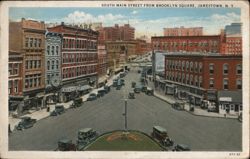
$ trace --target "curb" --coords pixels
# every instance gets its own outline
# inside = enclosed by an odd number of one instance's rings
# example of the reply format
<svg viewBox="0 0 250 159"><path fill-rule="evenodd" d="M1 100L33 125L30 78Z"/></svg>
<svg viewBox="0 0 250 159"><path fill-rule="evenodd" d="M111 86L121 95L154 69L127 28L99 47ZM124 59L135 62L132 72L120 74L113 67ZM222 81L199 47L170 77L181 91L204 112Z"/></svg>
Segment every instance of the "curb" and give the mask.
<svg viewBox="0 0 250 159"><path fill-rule="evenodd" d="M214 116L210 116L206 115L196 114L185 109L184 111L185 111L192 115L197 116L205 117L214 118L227 119L231 119L235 120L236 119L237 121L237 118L226 117ZM166 99L161 98L161 97L154 94L155 97L159 99L168 103L169 104L173 104L171 102Z"/></svg>

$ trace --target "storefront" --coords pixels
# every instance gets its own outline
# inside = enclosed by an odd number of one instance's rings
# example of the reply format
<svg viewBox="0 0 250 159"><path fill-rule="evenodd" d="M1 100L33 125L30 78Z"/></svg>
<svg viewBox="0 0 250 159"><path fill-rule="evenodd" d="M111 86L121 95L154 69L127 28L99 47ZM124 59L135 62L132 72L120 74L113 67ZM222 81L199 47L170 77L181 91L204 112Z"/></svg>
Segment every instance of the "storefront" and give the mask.
<svg viewBox="0 0 250 159"><path fill-rule="evenodd" d="M166 84L165 87L165 94L168 95L174 95L175 91L175 85L173 84Z"/></svg>
<svg viewBox="0 0 250 159"><path fill-rule="evenodd" d="M89 85L82 85L84 86L79 86L77 89L79 96L82 96L90 92L91 88Z"/></svg>
<svg viewBox="0 0 250 159"><path fill-rule="evenodd" d="M75 86L70 86L66 87L63 87L61 91L62 93L62 98L63 102L67 102L71 100L72 100L77 97L77 87Z"/></svg>

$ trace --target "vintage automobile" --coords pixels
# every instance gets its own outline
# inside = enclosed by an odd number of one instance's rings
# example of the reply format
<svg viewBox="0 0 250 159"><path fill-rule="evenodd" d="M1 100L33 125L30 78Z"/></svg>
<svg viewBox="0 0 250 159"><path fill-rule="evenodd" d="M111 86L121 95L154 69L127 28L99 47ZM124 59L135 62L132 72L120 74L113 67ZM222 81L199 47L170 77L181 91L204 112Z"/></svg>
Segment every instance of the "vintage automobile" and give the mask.
<svg viewBox="0 0 250 159"><path fill-rule="evenodd" d="M135 85L134 92L136 93L140 93L142 89L142 86L140 85L136 86Z"/></svg>
<svg viewBox="0 0 250 159"><path fill-rule="evenodd" d="M36 122L38 120L34 119L33 119L29 117L22 117L20 123L19 121L18 125L15 126L15 129L18 130L29 129L27 128L33 127L33 126Z"/></svg>
<svg viewBox="0 0 250 159"><path fill-rule="evenodd" d="M50 114L50 116L56 116L61 114L65 112L65 109L63 105L56 105L54 111L53 110Z"/></svg>
<svg viewBox="0 0 250 159"><path fill-rule="evenodd" d="M174 147L173 151L190 151L190 148L186 145L182 144L178 144Z"/></svg>
<svg viewBox="0 0 250 159"><path fill-rule="evenodd" d="M133 81L132 83L131 81L131 87L134 88L135 88L136 84L137 83Z"/></svg>
<svg viewBox="0 0 250 159"><path fill-rule="evenodd" d="M112 86L113 84L113 87L116 87L118 82L118 79L114 79L113 82Z"/></svg>
<svg viewBox="0 0 250 159"><path fill-rule="evenodd" d="M119 77L121 78L125 77L126 73L125 75L125 72L121 72L123 73L120 73Z"/></svg>
<svg viewBox="0 0 250 159"><path fill-rule="evenodd" d="M98 137L98 133L94 130L91 128L83 128L85 129L80 129L78 132L77 147L78 150L82 150L86 145Z"/></svg>
<svg viewBox="0 0 250 159"><path fill-rule="evenodd" d="M147 87L146 86L142 86L141 91L146 93L147 89Z"/></svg>
<svg viewBox="0 0 250 159"><path fill-rule="evenodd" d="M98 90L97 93L97 97L101 97L105 95L106 94L106 90L104 89L100 89L102 90Z"/></svg>
<svg viewBox="0 0 250 159"><path fill-rule="evenodd" d="M151 88L147 87L146 92L144 92L148 95L154 95L154 90Z"/></svg>
<svg viewBox="0 0 250 159"><path fill-rule="evenodd" d="M152 137L157 140L160 144L166 147L171 146L175 143L174 142L172 139L170 139L166 130L166 129L160 126L154 126L153 128Z"/></svg>
<svg viewBox="0 0 250 159"><path fill-rule="evenodd" d="M71 107L76 108L76 107L80 107L81 106L83 102L82 98L78 98L74 99L72 104Z"/></svg>
<svg viewBox="0 0 250 159"><path fill-rule="evenodd" d="M215 103L210 103L212 104L208 106L207 111L210 112L217 112L216 106Z"/></svg>
<svg viewBox="0 0 250 159"><path fill-rule="evenodd" d="M125 86L123 85L125 85L125 80L124 79L120 79L121 85Z"/></svg>
<svg viewBox="0 0 250 159"><path fill-rule="evenodd" d="M111 89L110 86L105 85L104 87L104 91L105 89L107 94Z"/></svg>
<svg viewBox="0 0 250 159"><path fill-rule="evenodd" d="M134 92L129 92L128 97L130 99L135 99L135 95Z"/></svg>
<svg viewBox="0 0 250 159"><path fill-rule="evenodd" d="M76 145L72 143L72 140L66 139L62 139L58 141L58 148L55 150L60 151L76 151Z"/></svg>
<svg viewBox="0 0 250 159"><path fill-rule="evenodd" d="M185 103L183 102L175 102L172 104L172 108L176 109L177 110L185 110Z"/></svg>
<svg viewBox="0 0 250 159"><path fill-rule="evenodd" d="M141 70L138 70L138 73L141 73Z"/></svg>
<svg viewBox="0 0 250 159"><path fill-rule="evenodd" d="M89 97L87 99L87 101L92 101L97 99L97 94L93 93L89 94Z"/></svg>

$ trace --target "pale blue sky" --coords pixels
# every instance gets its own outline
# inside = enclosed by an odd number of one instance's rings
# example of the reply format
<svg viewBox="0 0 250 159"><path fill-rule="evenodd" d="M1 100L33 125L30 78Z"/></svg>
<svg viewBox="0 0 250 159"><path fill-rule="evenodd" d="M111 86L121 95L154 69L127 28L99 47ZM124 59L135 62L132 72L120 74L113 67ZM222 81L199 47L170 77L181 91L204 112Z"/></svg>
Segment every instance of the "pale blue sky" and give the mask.
<svg viewBox="0 0 250 159"><path fill-rule="evenodd" d="M229 24L233 22L240 22L240 9L236 8L51 8L39 7L33 8L21 7L16 8L10 8L9 13L10 19L16 21L20 20L22 18L39 20L40 21L44 21L47 23L51 22L55 22L59 23L63 21L67 23L74 23L76 24L81 23L98 22L102 22L104 26L109 26L113 25L117 23L120 24L129 23L136 28L136 35L139 36L146 34L150 36L151 35L163 35L163 27L178 27L182 26L189 27L204 27L204 32L207 34L217 34L224 26Z"/></svg>

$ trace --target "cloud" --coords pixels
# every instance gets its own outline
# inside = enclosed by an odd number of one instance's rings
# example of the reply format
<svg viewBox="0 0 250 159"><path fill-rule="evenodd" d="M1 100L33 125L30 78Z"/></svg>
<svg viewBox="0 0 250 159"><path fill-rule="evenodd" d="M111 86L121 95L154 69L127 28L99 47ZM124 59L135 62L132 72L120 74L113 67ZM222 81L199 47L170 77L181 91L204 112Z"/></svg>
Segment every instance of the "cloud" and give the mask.
<svg viewBox="0 0 250 159"><path fill-rule="evenodd" d="M74 24L83 23L100 22L109 24L110 23L115 21L119 21L125 18L124 16L120 14L114 15L110 13L102 15L95 16L91 14L83 12L77 11L74 12L69 14L64 18L62 19L67 23L76 23Z"/></svg>
<svg viewBox="0 0 250 159"><path fill-rule="evenodd" d="M135 10L130 13L134 15L138 13L139 12Z"/></svg>

